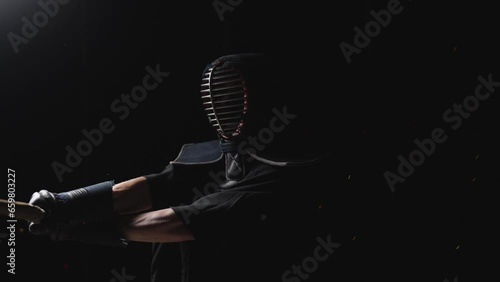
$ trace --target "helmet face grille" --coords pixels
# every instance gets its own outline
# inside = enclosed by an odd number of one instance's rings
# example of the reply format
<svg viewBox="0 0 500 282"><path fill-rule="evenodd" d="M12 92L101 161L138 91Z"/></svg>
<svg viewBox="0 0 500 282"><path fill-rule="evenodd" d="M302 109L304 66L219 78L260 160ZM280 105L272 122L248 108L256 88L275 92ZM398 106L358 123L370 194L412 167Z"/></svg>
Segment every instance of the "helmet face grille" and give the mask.
<svg viewBox="0 0 500 282"><path fill-rule="evenodd" d="M243 79L239 71L232 67L224 67L212 66L206 70L203 74L201 86L201 94L202 102L210 123L217 131L220 137L227 139L232 139L240 134L244 123L243 118L247 111L247 90Z"/></svg>

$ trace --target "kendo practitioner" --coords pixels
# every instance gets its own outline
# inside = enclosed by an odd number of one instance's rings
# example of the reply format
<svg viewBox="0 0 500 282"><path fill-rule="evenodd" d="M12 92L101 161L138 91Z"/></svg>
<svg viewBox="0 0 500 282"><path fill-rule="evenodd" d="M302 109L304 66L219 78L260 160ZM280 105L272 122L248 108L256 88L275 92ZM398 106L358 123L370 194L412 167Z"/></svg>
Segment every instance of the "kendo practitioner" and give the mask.
<svg viewBox="0 0 500 282"><path fill-rule="evenodd" d="M36 235L45 235L56 241L73 241L126 248L130 242L152 243L151 282L172 281L174 270L168 264L174 252L173 244L178 246L180 266L178 278L183 282L211 281L296 281L311 276L298 268L286 273L293 263L301 263L292 255L301 248L302 240L315 243L314 223L320 189L324 188L331 150L313 137L317 127L302 123L307 114L293 111L299 103L290 102L293 94L285 84L294 84L293 77L285 78L295 70L282 68L268 56L260 53L243 53L222 56L206 66L201 79L201 103L215 132L213 140L199 140L183 145L177 157L156 172L116 183L112 180L58 193L43 189L33 194L29 202L46 209L47 215L40 223L30 222L29 231Z"/></svg>

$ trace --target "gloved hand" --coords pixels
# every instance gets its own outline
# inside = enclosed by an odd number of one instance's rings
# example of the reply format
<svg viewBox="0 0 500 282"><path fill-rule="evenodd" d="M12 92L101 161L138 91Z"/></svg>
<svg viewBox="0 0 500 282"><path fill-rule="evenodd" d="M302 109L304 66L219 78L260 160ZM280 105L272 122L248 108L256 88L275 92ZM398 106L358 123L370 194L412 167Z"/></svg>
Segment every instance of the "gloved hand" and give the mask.
<svg viewBox="0 0 500 282"><path fill-rule="evenodd" d="M55 239L60 236L58 234L63 230L72 226L73 224L78 226L78 222L71 222L71 218L68 206L63 204L63 202L57 195L46 190L41 190L38 192L34 192L29 202L30 204L38 206L45 210L45 216L39 223L29 222L29 231L35 235L51 235L52 239Z"/></svg>
<svg viewBox="0 0 500 282"><path fill-rule="evenodd" d="M72 240L91 243L108 242L112 245L121 245L120 235L114 223L115 215L113 211L112 194L113 181L108 181L86 187L61 193L53 193L46 190L41 190L32 194L29 204L37 205L44 209L46 213L45 217L38 223L29 222L29 231L35 235L47 235L57 241Z"/></svg>

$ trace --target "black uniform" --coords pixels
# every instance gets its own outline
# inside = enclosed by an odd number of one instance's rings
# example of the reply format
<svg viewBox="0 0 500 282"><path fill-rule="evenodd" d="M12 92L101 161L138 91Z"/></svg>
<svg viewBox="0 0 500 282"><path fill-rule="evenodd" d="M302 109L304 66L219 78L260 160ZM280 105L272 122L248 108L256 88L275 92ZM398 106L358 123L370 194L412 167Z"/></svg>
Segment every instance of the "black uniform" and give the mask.
<svg viewBox="0 0 500 282"><path fill-rule="evenodd" d="M301 245L298 241L318 234L310 229L313 222L312 213L317 207L316 191L310 187L317 187L318 164L306 166L293 167L288 164L270 162L267 164L247 156L245 177L237 181L227 181L224 176L225 166L223 155L219 148L220 140L185 145L178 157L167 166L161 173L147 175L150 186L155 209L171 207L192 233L196 240L182 243L180 247L182 275L182 282L209 281L282 281L281 275L291 264L293 255ZM172 258L172 243L155 244L152 265L152 282L171 281L172 270L168 263Z"/></svg>

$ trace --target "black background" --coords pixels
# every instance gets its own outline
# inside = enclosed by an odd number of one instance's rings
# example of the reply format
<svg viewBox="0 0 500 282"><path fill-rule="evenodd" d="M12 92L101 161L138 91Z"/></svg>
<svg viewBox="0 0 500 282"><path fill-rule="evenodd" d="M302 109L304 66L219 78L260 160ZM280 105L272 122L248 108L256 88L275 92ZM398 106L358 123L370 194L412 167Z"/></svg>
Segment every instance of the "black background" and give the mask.
<svg viewBox="0 0 500 282"><path fill-rule="evenodd" d="M7 37L8 32L21 33L23 15L30 19L41 8L32 0L5 0L0 5L0 89L2 104L5 166L16 170L17 201L28 201L31 193L44 188L55 192L67 190L109 179L123 180L159 170L176 156L182 144L214 138L199 102L199 80L204 66L221 55L242 52L267 52L279 58L295 99L304 102L303 113L320 114L323 126L317 127L311 139L331 140L339 160L331 166L332 181L324 184L325 193L332 196L322 204L323 236L330 233L342 246L310 276L311 281L442 281L456 277L461 281L476 281L480 278L498 279L494 272L495 260L485 259L495 245L487 243L495 223L485 215L495 215L494 200L486 193L498 187L498 163L493 145L497 142L498 89L454 131L441 117L445 111L474 93L480 75L500 81L498 69L498 28L494 6L448 1L402 1L403 12L393 16L390 23L348 64L339 47L340 42L353 43L355 25L362 28L372 19L370 11L384 9L388 1L338 1L333 3L277 1L272 2L245 0L220 20L211 1L92 1L72 0L31 39L15 53ZM8 275L6 281L44 281L61 279L65 281L111 281L112 269L136 276L135 281L149 281L150 245L133 243L127 251L73 243L58 243L30 235L25 224L19 221L16 236L16 276ZM442 128L448 137L405 182L396 184L396 192L392 193L384 178L384 171L397 172L398 155L408 156L416 147L412 140L429 138L434 128ZM112 119L116 128L60 182L50 165L55 161L64 163L67 144L73 148L84 138L81 131L95 129L103 117ZM143 81L146 66L157 66L171 75L122 121L109 109L113 101ZM315 245L297 246L298 258L309 256ZM8 254L6 240L2 237L2 276L6 271L5 258ZM0 195L6 199L7 188Z"/></svg>

